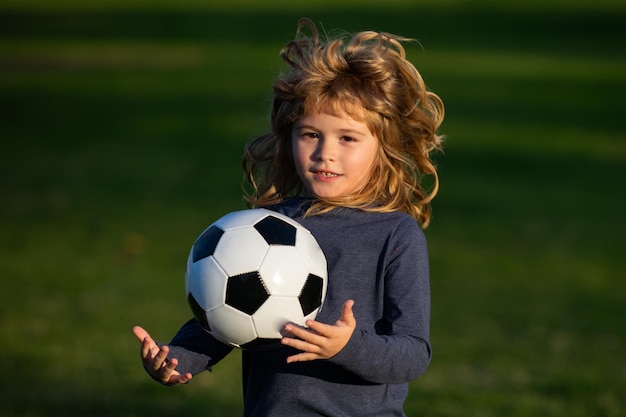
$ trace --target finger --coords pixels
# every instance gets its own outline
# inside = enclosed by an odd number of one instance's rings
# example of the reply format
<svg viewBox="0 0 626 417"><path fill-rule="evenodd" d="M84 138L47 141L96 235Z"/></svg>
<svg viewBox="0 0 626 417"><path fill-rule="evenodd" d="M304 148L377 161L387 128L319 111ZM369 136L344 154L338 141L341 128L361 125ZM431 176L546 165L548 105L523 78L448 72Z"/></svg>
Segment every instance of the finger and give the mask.
<svg viewBox="0 0 626 417"><path fill-rule="evenodd" d="M152 361L159 351L159 348L155 341L148 336L142 341L141 348L141 355L142 359Z"/></svg>
<svg viewBox="0 0 626 417"><path fill-rule="evenodd" d="M152 352L152 343L151 338L147 337L142 341L141 348L141 357L145 360L150 360L155 356Z"/></svg>
<svg viewBox="0 0 626 417"><path fill-rule="evenodd" d="M145 338L150 336L146 330L139 326L134 326L132 330L133 330L134 335L136 336L139 341L143 341Z"/></svg>
<svg viewBox="0 0 626 417"><path fill-rule="evenodd" d="M320 347L317 345L303 340L291 338L283 338L281 341L282 344L304 352L312 353L316 353L320 351Z"/></svg>
<svg viewBox="0 0 626 417"><path fill-rule="evenodd" d="M300 353L302 354L293 355L288 357L287 359L287 363L301 362L308 361L312 361L320 358L320 356L312 353Z"/></svg>
<svg viewBox="0 0 626 417"><path fill-rule="evenodd" d="M165 383L179 376L179 373L174 369L177 367L178 363L177 359L173 359L168 361L162 362L162 366L159 369L159 376Z"/></svg>
<svg viewBox="0 0 626 417"><path fill-rule="evenodd" d="M356 327L356 320L353 311L354 300L347 300L344 304L342 308L342 312L340 317L335 324L337 326L341 326L346 325L352 327ZM313 320L308 320L306 323L310 330L312 330L323 336L329 336L335 330L335 326L330 325Z"/></svg>
<svg viewBox="0 0 626 417"><path fill-rule="evenodd" d="M172 358L162 369L161 376L162 381L169 385L173 385L184 384L188 382L192 379L193 375L190 373L186 373L181 375L176 369L179 363L176 358Z"/></svg>
<svg viewBox="0 0 626 417"><path fill-rule="evenodd" d="M168 346L165 345L161 346L161 347L156 355L152 364L152 368L156 371L163 367L163 366L167 364L167 355L169 354L169 350Z"/></svg>
<svg viewBox="0 0 626 417"><path fill-rule="evenodd" d="M178 384L185 384L189 382L193 377L191 373L186 373L182 375L177 375L171 378L169 382L171 384L177 385Z"/></svg>
<svg viewBox="0 0 626 417"><path fill-rule="evenodd" d="M308 333L313 335L328 336L329 333L332 332L333 326L313 320L310 320L306 323L309 329L305 331L309 332Z"/></svg>
<svg viewBox="0 0 626 417"><path fill-rule="evenodd" d="M322 332L314 332L309 329L289 323L285 326L285 330L290 333L297 338L298 338L310 343L317 344L321 342L322 337L318 333ZM321 326L326 326L321 323L318 324ZM311 321L306 324L313 324Z"/></svg>
<svg viewBox="0 0 626 417"><path fill-rule="evenodd" d="M140 351L142 359L146 360L150 360L157 354L158 350L158 346L155 341L151 338L149 334L146 330L139 326L133 327L133 332L137 339L141 341L141 347Z"/></svg>

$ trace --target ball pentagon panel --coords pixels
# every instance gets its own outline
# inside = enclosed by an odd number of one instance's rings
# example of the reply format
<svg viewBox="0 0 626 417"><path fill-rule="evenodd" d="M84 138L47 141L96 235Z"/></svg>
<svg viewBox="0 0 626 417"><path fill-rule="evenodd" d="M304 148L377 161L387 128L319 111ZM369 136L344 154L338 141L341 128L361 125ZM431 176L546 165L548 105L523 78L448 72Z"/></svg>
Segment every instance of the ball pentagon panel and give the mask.
<svg viewBox="0 0 626 417"><path fill-rule="evenodd" d="M215 225L212 225L205 230L197 239L193 246L192 257L193 262L196 262L213 254L224 231Z"/></svg>
<svg viewBox="0 0 626 417"><path fill-rule="evenodd" d="M226 286L225 304L249 315L253 315L270 296L258 271L254 271L229 277Z"/></svg>
<svg viewBox="0 0 626 417"><path fill-rule="evenodd" d="M299 293L298 299L302 309L303 313L307 317L316 312L321 306L323 298L324 281L321 277L311 274L309 274L300 294Z"/></svg>
<svg viewBox="0 0 626 417"><path fill-rule="evenodd" d="M196 320L199 322L202 327L210 332L211 328L208 322L205 309L199 305L192 293L188 293L187 298L188 303Z"/></svg>
<svg viewBox="0 0 626 417"><path fill-rule="evenodd" d="M283 220L275 215L269 215L255 224L254 227L269 245L281 245L294 246L296 242L296 237L297 227L284 220Z"/></svg>

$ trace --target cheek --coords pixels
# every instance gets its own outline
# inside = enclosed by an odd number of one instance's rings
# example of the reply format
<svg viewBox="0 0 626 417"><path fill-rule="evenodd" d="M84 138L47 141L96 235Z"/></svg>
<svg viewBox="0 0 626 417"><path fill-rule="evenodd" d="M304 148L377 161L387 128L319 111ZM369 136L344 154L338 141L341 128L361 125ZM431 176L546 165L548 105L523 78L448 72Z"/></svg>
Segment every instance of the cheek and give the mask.
<svg viewBox="0 0 626 417"><path fill-rule="evenodd" d="M361 168L362 173L360 181L363 182L368 182L372 181L373 177L378 170L379 172L379 156L377 152L372 153L374 154L370 153L362 159Z"/></svg>
<svg viewBox="0 0 626 417"><path fill-rule="evenodd" d="M301 147L298 146L292 142L292 151L291 149L292 159L295 167L298 174L302 173L304 168L304 164L306 160L306 158L303 151Z"/></svg>
<svg viewBox="0 0 626 417"><path fill-rule="evenodd" d="M378 162L379 158L378 149L374 148L375 149L370 149L365 152L361 156L360 161L361 159L362 169L365 171L370 172L374 170Z"/></svg>

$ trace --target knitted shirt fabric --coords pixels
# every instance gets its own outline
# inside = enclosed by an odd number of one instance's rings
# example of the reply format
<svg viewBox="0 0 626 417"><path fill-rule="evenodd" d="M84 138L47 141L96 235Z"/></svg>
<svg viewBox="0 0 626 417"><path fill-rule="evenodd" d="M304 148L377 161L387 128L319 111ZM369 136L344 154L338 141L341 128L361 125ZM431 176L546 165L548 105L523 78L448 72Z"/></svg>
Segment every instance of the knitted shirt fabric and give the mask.
<svg viewBox="0 0 626 417"><path fill-rule="evenodd" d="M335 209L325 214L303 217L309 200L297 198L269 208L293 218L311 231L325 254L328 265L328 288L323 307L315 320L332 325L340 318L343 304L348 298L355 301L353 309L357 326L347 345L331 359L287 364L285 358L299 352L286 346L269 349L242 352L244 417L371 416L381 417L404 416L403 406L408 393L408 383L424 373L430 361L431 349L429 339L430 305L429 269L426 240L422 231L413 218L402 212L380 213L344 208ZM232 348L216 340L193 319L182 326L170 344L170 356L179 359L178 371L197 374L216 365ZM218 377L219 369L217 365L214 376Z"/></svg>

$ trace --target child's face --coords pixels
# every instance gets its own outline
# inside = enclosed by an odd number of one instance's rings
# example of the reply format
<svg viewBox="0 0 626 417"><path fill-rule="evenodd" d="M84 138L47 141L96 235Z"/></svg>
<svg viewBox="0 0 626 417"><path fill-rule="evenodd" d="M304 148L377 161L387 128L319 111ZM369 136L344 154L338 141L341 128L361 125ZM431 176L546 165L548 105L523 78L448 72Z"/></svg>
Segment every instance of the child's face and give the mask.
<svg viewBox="0 0 626 417"><path fill-rule="evenodd" d="M309 194L323 198L333 198L345 196L353 193L365 186L369 180L376 158L378 146L378 139L370 131L366 124L353 119L345 113L335 114L317 113L304 116L295 122L292 131L292 147L295 166L299 176Z"/></svg>

